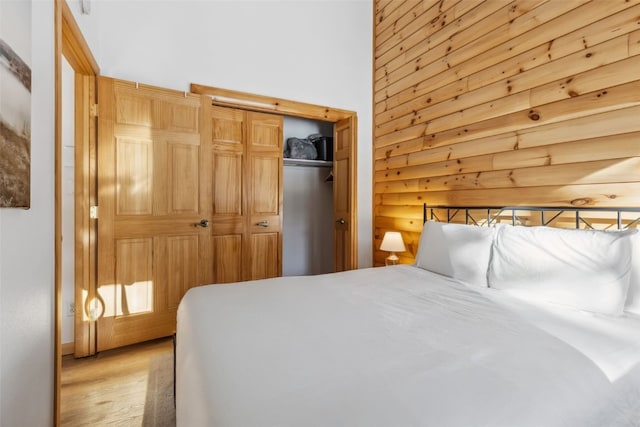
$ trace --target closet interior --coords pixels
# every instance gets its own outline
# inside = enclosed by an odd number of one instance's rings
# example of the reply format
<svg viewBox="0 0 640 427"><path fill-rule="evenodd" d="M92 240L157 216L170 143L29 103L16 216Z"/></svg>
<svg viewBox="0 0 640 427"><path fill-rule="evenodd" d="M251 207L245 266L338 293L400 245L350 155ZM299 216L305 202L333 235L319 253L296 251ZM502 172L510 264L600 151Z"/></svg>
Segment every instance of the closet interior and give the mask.
<svg viewBox="0 0 640 427"><path fill-rule="evenodd" d="M333 201L333 162L329 160L304 160L285 157L283 161L283 244L282 270L283 276L326 274L334 271ZM289 138L307 139L309 135L321 135L333 138L333 123L294 117L285 116L283 126L284 148Z"/></svg>

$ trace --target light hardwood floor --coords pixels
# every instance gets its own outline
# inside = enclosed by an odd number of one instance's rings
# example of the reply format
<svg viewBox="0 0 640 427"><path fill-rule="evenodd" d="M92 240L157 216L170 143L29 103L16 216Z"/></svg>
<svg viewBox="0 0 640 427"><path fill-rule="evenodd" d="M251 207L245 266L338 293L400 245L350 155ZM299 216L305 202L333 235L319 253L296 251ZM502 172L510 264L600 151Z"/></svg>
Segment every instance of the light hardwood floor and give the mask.
<svg viewBox="0 0 640 427"><path fill-rule="evenodd" d="M95 357L75 359L71 356L64 356L62 364L61 421L63 427L82 426L142 426L145 408L145 402L149 399L146 393L153 393L153 390L147 390L150 364L155 357L173 354L172 338L165 338L135 345L102 352Z"/></svg>

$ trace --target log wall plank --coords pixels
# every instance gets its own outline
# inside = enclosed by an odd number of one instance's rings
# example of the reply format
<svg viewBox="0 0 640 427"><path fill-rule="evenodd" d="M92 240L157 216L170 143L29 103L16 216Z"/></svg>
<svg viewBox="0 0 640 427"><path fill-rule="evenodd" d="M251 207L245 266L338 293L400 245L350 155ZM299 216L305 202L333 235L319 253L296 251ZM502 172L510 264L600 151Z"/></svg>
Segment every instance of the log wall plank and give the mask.
<svg viewBox="0 0 640 427"><path fill-rule="evenodd" d="M376 113L387 111L397 117L412 111L423 108L434 102L434 92L448 85L463 86L473 90L491 83L514 76L549 62L599 44L634 30L638 29L638 17L640 13L640 4L632 7L598 21L591 25L579 29L546 42L544 37L537 37L538 30L544 33L544 25L528 34L543 42L514 56L521 44L514 46L510 43L498 46L482 57L487 59L506 58L502 61L496 60L493 64L483 69L483 60L468 61L452 68L445 74L436 75L402 91L376 104ZM383 116L385 123L390 118ZM530 39L521 42L529 44ZM630 51L630 55L638 54Z"/></svg>
<svg viewBox="0 0 640 427"><path fill-rule="evenodd" d="M587 92L613 84L625 83L632 80L637 65L628 56L630 36L626 34L585 50L580 51L526 72L472 89L466 80L458 81L436 90L429 94L430 104L422 109L404 110L396 109L379 114L380 121L376 128L376 136L381 136L407 126L424 117L430 120L470 107L538 87L546 82L566 89L563 94L570 95ZM567 80L573 80L584 74L583 80L592 81L590 71L601 74L608 73L608 69L620 69L619 64L613 63L625 59L630 59L628 71L619 76L617 81L605 79L602 85L593 89L576 89L563 83ZM614 64L607 69L603 66ZM545 102L533 102L538 105ZM556 99L550 99L546 102L551 102Z"/></svg>
<svg viewBox="0 0 640 427"><path fill-rule="evenodd" d="M376 170L426 163L430 161L441 161L466 157L483 154L487 154L487 146L484 142L491 142L493 151L514 150L534 146L570 141L576 138L584 138L603 137L619 133L628 133L640 130L640 107L633 107L619 111L615 111L598 114L526 129L521 129L503 134L493 134L484 138L475 139L467 133L461 133L444 138L421 138L390 147L380 147L375 150Z"/></svg>
<svg viewBox="0 0 640 427"><path fill-rule="evenodd" d="M416 21L418 29L409 36L399 40L396 50L388 50L382 54L376 47L377 63L382 66L375 70L374 78L376 82L382 79L390 73L408 64L428 51L430 47L438 46L464 29L490 16L507 5L510 0L493 0L486 2L477 2L461 1L448 10L443 7L431 8ZM419 65L420 60L416 60L416 66ZM469 40L472 35L468 35Z"/></svg>
<svg viewBox="0 0 640 427"><path fill-rule="evenodd" d="M434 31L441 26L441 21L446 19L447 15L453 15L454 12L448 12L459 0L447 0L433 4L425 2L420 2L416 4L409 2L403 4L398 10L398 15L402 15L396 21L393 25L376 37L379 42L375 47L374 54L383 62L405 51L410 47L412 41L416 42L424 36L428 30ZM467 8L473 7L473 5L467 5ZM398 27L401 31L394 31ZM466 6L467 2L463 2Z"/></svg>

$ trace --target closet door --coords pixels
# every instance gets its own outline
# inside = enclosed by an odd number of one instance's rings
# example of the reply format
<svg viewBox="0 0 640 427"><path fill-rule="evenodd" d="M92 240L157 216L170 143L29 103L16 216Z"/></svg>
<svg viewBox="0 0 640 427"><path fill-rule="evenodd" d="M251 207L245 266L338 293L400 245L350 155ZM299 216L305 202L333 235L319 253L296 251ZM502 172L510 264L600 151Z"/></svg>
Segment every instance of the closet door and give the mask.
<svg viewBox="0 0 640 427"><path fill-rule="evenodd" d="M209 217L210 195L206 188L210 173L209 163L205 161L206 147L201 143L200 132L201 97L149 86L100 77L98 81L99 116L98 121L98 293L103 312L97 323L97 351L103 350L170 335L174 332L177 306L186 291L206 279L206 266L211 263L209 234L206 228L194 225Z"/></svg>
<svg viewBox="0 0 640 427"><path fill-rule="evenodd" d="M247 280L254 280L282 276L282 211L283 189L282 167L283 150L282 143L283 135L282 131L283 121L281 116L261 113L247 112L247 139L248 167L245 171L248 219L246 231L246 240L249 251L248 267L245 271Z"/></svg>
<svg viewBox="0 0 640 427"><path fill-rule="evenodd" d="M334 248L335 272L343 271L357 268L356 210L355 178L356 174L356 150L355 143L356 120L354 116L336 122L334 128Z"/></svg>
<svg viewBox="0 0 640 427"><path fill-rule="evenodd" d="M212 157L212 193L213 199L211 228L213 260L213 283L225 283L281 276L282 269L282 116L250 112L243 110L212 106L210 110Z"/></svg>
<svg viewBox="0 0 640 427"><path fill-rule="evenodd" d="M244 130L246 113L241 110L209 106L209 114L210 132L204 131L203 138L210 138L212 149L211 163L212 167L212 215L211 228L213 255L213 270L211 283L227 283L240 281L244 279L243 270L244 250L243 252L246 219L245 214L244 180L245 156Z"/></svg>

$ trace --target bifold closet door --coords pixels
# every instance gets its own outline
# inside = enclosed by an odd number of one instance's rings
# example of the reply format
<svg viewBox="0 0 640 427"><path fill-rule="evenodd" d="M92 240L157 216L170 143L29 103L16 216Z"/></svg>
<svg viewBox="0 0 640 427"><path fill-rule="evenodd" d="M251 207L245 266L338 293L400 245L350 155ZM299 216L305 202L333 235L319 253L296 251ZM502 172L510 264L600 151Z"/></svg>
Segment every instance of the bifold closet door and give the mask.
<svg viewBox="0 0 640 427"><path fill-rule="evenodd" d="M247 203L249 216L247 227L247 238L250 249L249 274L246 278L252 280L282 276L282 226L283 176L282 167L283 149L282 144L283 135L282 131L283 121L281 116L251 112L247 112L247 143L249 167L246 171L247 183Z"/></svg>
<svg viewBox="0 0 640 427"><path fill-rule="evenodd" d="M246 218L244 204L243 186L244 178L243 173L246 155L244 141L245 111L226 108L207 106L209 124L211 132L203 132L203 139L209 138L211 142L212 188L212 217L211 226L213 261L212 265L213 273L212 283L229 283L243 280L244 239Z"/></svg>
<svg viewBox="0 0 640 427"><path fill-rule="evenodd" d="M223 107L209 106L210 115L213 179L212 183L213 207L212 221L213 283L226 283L244 280L253 280L281 276L282 269L282 116L253 112Z"/></svg>
<svg viewBox="0 0 640 427"><path fill-rule="evenodd" d="M333 171L334 177L334 261L335 271L343 271L357 268L356 199L355 189L356 165L356 148L353 144L357 127L355 116L338 122L334 125L334 167Z"/></svg>

